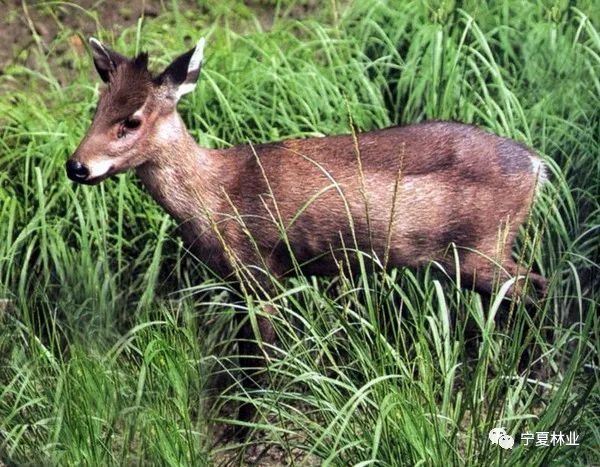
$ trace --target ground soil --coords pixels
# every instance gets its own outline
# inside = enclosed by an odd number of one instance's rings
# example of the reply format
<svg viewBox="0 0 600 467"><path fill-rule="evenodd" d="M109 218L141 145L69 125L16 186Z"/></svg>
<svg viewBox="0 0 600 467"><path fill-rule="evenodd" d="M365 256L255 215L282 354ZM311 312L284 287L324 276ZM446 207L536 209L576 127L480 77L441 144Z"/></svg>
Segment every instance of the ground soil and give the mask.
<svg viewBox="0 0 600 467"><path fill-rule="evenodd" d="M47 1L0 0L0 9L3 13L0 20L0 73L10 64L15 63L30 65L30 55L28 51L33 47L47 47L60 31L67 29L85 36L96 33L99 24L105 29L113 31L117 34L125 28L134 25L139 17L153 18L165 11L166 6L164 1L156 0L134 0L127 2L119 2L88 0L49 6ZM188 0L179 0L181 8L194 8L195 2ZM88 12L96 12L99 23L95 22Z"/></svg>
<svg viewBox="0 0 600 467"><path fill-rule="evenodd" d="M34 48L43 50L49 46L59 33L72 30L71 45L85 52L80 38L96 34L100 28L106 31L112 31L116 37L125 28L135 25L141 16L148 22L168 11L172 11L173 5L169 0L132 0L128 1L90 0L83 0L75 2L49 2L42 0L0 0L0 75L11 64L19 64L31 67L35 65L30 51ZM258 0L243 3L260 21L263 28L269 30L273 23L274 10L270 2ZM304 0L289 10L285 15L295 18L303 18L319 9L319 3L315 0ZM201 2L190 0L177 0L180 13L190 12L201 14L207 12L200 6Z"/></svg>

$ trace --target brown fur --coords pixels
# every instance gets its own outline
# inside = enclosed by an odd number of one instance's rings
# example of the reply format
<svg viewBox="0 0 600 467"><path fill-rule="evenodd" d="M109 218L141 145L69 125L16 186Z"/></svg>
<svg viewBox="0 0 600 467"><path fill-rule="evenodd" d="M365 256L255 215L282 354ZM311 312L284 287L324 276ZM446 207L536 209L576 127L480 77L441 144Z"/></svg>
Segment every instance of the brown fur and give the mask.
<svg viewBox="0 0 600 467"><path fill-rule="evenodd" d="M128 117L142 106L146 101L152 89L153 84L151 75L147 68L147 54L141 54L130 62L126 62L118 66L115 71L111 73L111 79L106 88L101 92L97 110L98 116L97 121L112 125Z"/></svg>
<svg viewBox="0 0 600 467"><path fill-rule="evenodd" d="M254 272L257 266L281 277L294 271L293 256L307 274L337 274L339 259L350 260L346 266L355 271L356 255L342 253L343 247L373 252L386 267L403 266L417 267L436 260L452 272L460 272L463 282L491 292L496 274L503 281L519 271L510 253L518 228L527 218L539 175L535 171L537 158L533 152L517 142L490 134L474 126L451 122L430 122L371 131L357 135L332 136L257 145L243 145L224 150L198 148L177 113L172 81L191 55L191 51L171 64L177 74L153 80L142 57L121 63L112 71L109 87L102 92L92 127L71 159L89 167L98 163L109 171L83 183L95 183L115 173L134 168L149 192L179 223L188 246L204 261L224 276L241 267ZM124 138L116 138L122 121L132 115L142 116L142 125ZM275 336L268 320L260 318L258 323L265 342L272 341ZM458 248L461 271L454 271L454 259L449 247L453 242ZM264 274L253 272L249 277L268 290ZM241 344L241 353L259 353L255 345ZM531 272L530 277L543 290L545 279ZM260 365L259 360L250 360L250 366ZM99 51L100 60L106 62L103 50Z"/></svg>
<svg viewBox="0 0 600 467"><path fill-rule="evenodd" d="M266 266L276 274L283 275L294 269L288 249L280 234L282 224L294 255L309 274L332 274L338 270L330 252L355 246L351 225L359 248L373 252L381 259L389 255L389 266L418 266L435 259L452 268L453 260L447 253L451 243L476 250L503 263L509 274L514 274L510 244L527 215L537 180L530 164L514 163L507 170L506 153L497 151L498 144L505 149L511 142L519 156L523 150L521 145L464 124L445 122L428 123L379 130L358 135L358 153L350 136L297 140L254 146L240 146L226 150L197 150L189 137L182 138L182 145L169 145L168 174L151 160L139 168L138 173L151 192L181 224L184 235L200 257L222 273L230 273L234 266L223 250L222 241L242 264ZM461 254L466 277L478 275L477 286L489 291L493 264L479 255L463 250ZM499 242L499 228L508 229L507 243ZM182 154L194 154L199 151L203 155L181 162ZM209 216L218 226L218 233L214 232ZM398 187L394 204L394 186L398 178ZM362 164L362 177L359 169L358 156Z"/></svg>

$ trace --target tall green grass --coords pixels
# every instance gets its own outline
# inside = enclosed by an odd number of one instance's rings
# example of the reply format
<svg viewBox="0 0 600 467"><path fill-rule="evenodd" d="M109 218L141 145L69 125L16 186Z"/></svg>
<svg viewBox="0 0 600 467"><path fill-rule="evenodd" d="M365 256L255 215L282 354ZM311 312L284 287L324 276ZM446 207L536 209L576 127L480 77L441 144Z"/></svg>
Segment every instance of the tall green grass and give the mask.
<svg viewBox="0 0 600 467"><path fill-rule="evenodd" d="M513 254L551 279L547 299L529 307L504 303L505 287L489 299L461 288L434 265L421 271L405 270L322 279L301 276L278 284L269 302L281 312L273 318L278 335L261 388L250 391L240 384L234 341L236 313L263 313L254 296L236 297L231 285L214 276L180 244L173 223L128 174L94 187L74 186L65 178L63 164L86 130L99 88L90 59L66 45L73 32L65 28L51 45L32 49L34 69L12 64L0 78L0 257L0 295L12 304L0 313L0 457L4 462L61 465L165 464L184 465L249 461L278 452L280 462L375 465L449 464L502 465L590 464L599 462L598 383L600 276L600 36L593 1L574 6L536 2L388 2L369 0L348 5L331 2L301 21L293 19L299 3L275 2L276 17L272 29L266 31L252 10L238 2L213 3L202 15L185 13L173 1L158 19L141 21L118 37L99 29L97 34L123 53L148 50L158 70L202 34L207 37L206 59L198 89L179 105L190 131L202 145L216 147L336 133L370 129L428 119L453 119L473 123L531 145L549 165L551 185L543 192ZM235 424L232 407L249 400L259 408L253 436L244 442L217 442L221 426ZM577 431L580 446L534 447L518 443L519 432ZM518 441L508 452L488 442L488 431L503 425ZM43 4L42 9L74 8L60 4Z"/></svg>

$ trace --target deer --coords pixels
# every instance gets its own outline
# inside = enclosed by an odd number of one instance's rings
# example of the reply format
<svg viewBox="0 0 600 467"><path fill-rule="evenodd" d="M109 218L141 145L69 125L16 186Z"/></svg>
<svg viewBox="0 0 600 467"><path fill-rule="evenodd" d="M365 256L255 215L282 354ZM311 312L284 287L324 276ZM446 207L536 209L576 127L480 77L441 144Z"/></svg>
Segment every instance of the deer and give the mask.
<svg viewBox="0 0 600 467"><path fill-rule="evenodd" d="M93 185L132 168L147 191L177 222L186 246L210 268L226 278L243 269L237 279L254 284L257 296L273 290L268 277L282 278L296 273L325 276L339 274L341 256L352 273L358 270L360 250L385 259L385 268L401 267L418 268L436 261L452 275L460 275L462 285L490 295L498 281L515 280L511 288L518 297L529 282L543 296L547 279L516 263L511 252L520 227L526 222L546 173L544 161L530 148L514 140L492 134L473 125L450 121L430 121L350 134L287 140L263 144L243 144L224 149L201 148L189 133L176 107L181 98L195 89L204 59L204 37L159 73L149 72L147 52L128 58L91 37L89 42L95 67L104 84L90 128L66 163L66 176L76 183ZM277 339L270 316L275 310L267 304L253 327L246 319L238 335L238 354L246 356L249 375L256 375L266 363L264 347ZM237 418L250 421L254 409L242 405Z"/></svg>

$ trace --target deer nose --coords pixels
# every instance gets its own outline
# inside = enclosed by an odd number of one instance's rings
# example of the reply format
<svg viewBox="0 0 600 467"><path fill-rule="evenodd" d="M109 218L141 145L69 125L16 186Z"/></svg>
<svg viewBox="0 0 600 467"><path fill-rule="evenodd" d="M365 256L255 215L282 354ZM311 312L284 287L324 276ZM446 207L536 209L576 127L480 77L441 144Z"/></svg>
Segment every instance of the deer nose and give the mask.
<svg viewBox="0 0 600 467"><path fill-rule="evenodd" d="M66 169L68 177L72 180L78 182L83 181L90 175L89 169L85 165L78 161L70 159L66 163Z"/></svg>

